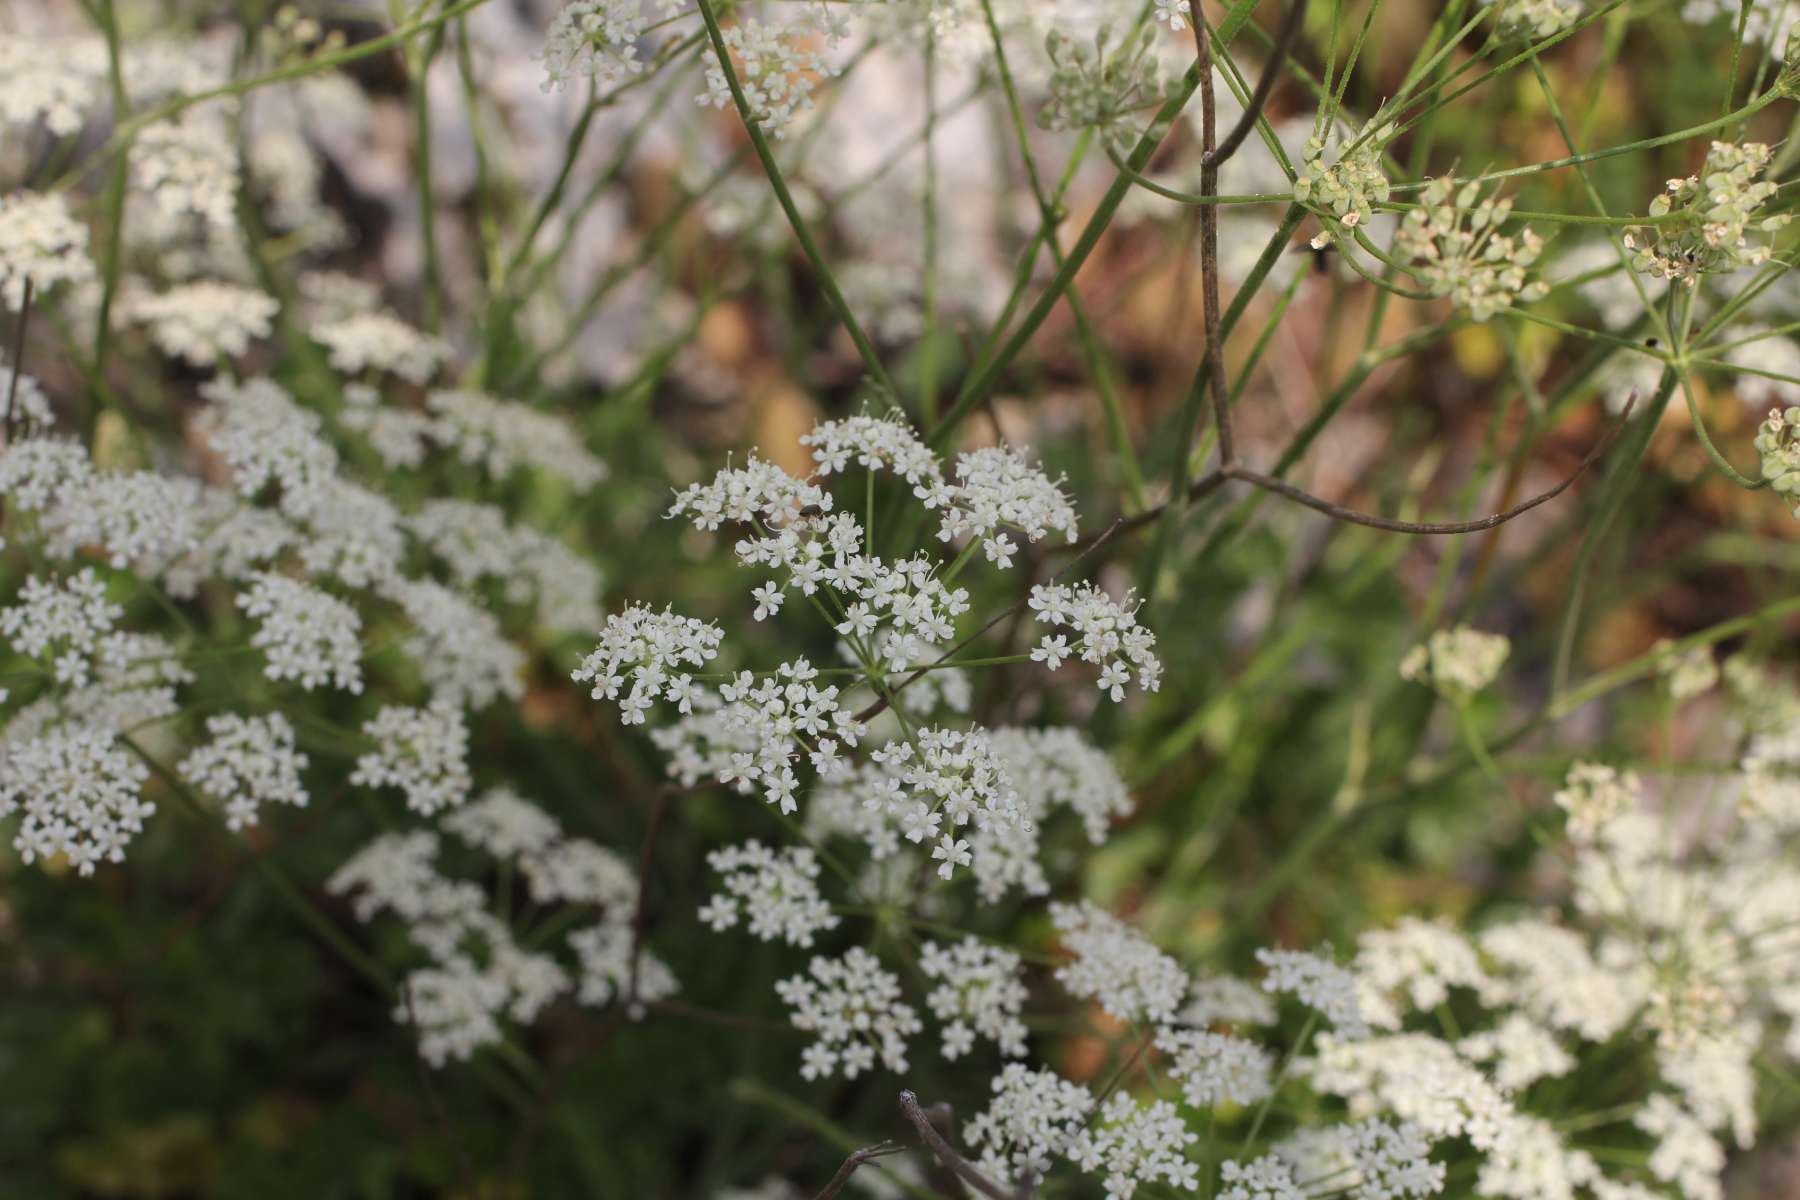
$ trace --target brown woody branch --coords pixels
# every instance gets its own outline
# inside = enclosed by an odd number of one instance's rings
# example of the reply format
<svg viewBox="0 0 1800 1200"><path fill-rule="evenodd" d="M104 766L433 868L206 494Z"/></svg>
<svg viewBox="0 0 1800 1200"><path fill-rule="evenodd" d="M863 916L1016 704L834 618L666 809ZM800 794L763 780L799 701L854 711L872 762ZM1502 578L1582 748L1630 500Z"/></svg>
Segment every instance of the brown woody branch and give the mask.
<svg viewBox="0 0 1800 1200"><path fill-rule="evenodd" d="M1220 166L1232 157L1254 128L1261 116L1286 58L1300 30L1306 10L1306 0L1293 0L1282 25L1274 38L1271 53L1237 123L1205 157ZM1210 55L1202 48L1201 57L1203 68ZM1202 26L1197 18L1195 24L1197 37ZM1202 87L1210 89L1209 81L1202 81Z"/></svg>
<svg viewBox="0 0 1800 1200"><path fill-rule="evenodd" d="M1028 1179L1020 1192L1012 1193L987 1177L955 1150L931 1122L914 1093L904 1089L899 1096L899 1104L902 1111L918 1132L921 1139L932 1151L943 1165L959 1179L991 1200L1028 1200L1030 1193Z"/></svg>
<svg viewBox="0 0 1800 1200"><path fill-rule="evenodd" d="M847 1156L831 1179L814 1200L835 1200L850 1178L861 1165L876 1158L901 1152L904 1148L895 1142L887 1141L860 1149Z"/></svg>

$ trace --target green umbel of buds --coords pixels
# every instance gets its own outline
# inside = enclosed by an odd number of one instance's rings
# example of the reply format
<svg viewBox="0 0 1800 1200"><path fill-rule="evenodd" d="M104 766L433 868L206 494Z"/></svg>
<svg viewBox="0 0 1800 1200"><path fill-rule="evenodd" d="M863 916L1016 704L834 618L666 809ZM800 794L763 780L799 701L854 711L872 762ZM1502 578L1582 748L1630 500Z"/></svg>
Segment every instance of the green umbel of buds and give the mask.
<svg viewBox="0 0 1800 1200"><path fill-rule="evenodd" d="M1761 456L1761 474L1774 491L1790 498L1800 498L1800 407L1790 407L1785 410L1772 410L1753 443ZM1795 515L1800 518L1800 499L1796 499Z"/></svg>
<svg viewBox="0 0 1800 1200"><path fill-rule="evenodd" d="M1713 142L1699 175L1668 180L1666 191L1650 202L1649 216L1668 219L1625 235L1624 243L1632 253L1632 267L1639 272L1694 285L1702 274L1721 273L1765 262L1773 253L1768 238L1791 220L1791 214L1759 215L1760 208L1778 192L1777 183L1759 178L1774 156L1768 144Z"/></svg>

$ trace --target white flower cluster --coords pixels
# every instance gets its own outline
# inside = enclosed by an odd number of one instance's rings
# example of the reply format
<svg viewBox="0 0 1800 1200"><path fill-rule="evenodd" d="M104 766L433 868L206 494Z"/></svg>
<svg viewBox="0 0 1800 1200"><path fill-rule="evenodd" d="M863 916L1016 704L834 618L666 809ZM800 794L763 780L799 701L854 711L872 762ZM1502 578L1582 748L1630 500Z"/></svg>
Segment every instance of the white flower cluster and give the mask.
<svg viewBox="0 0 1800 1200"><path fill-rule="evenodd" d="M970 937L947 947L939 942L924 942L919 962L922 972L937 983L925 1000L928 1007L942 1025L942 1056L953 1061L973 1050L977 1036L993 1041L1001 1053L1010 1057L1023 1057L1027 1030L1020 1016L1028 994L1020 977L1021 961L1017 953Z"/></svg>
<svg viewBox="0 0 1800 1200"><path fill-rule="evenodd" d="M238 607L260 624L250 643L265 652L267 664L263 673L272 680L294 679L305 691L328 685L359 694L362 689L360 629L361 620L354 607L312 586L275 573L259 572L251 576L251 588L237 597Z"/></svg>
<svg viewBox="0 0 1800 1200"><path fill-rule="evenodd" d="M571 78L582 77L604 90L642 72L645 64L638 58L637 42L645 30L646 17L638 0L574 0L558 12L547 29L541 59L546 74L541 87L546 92L563 90Z"/></svg>
<svg viewBox="0 0 1800 1200"><path fill-rule="evenodd" d="M937 872L944 881L952 878L956 867L970 865L974 858L968 841L956 836L970 823L982 828L1015 824L1020 820L1017 791L983 730L962 731L932 728L919 731L914 742L896 741L871 753L872 762L887 768L895 786L888 803L899 805L902 830L914 844L936 838L932 859L941 862Z"/></svg>
<svg viewBox="0 0 1800 1200"><path fill-rule="evenodd" d="M393 1017L418 1029L421 1055L434 1066L470 1058L479 1049L502 1040L501 1018L527 1023L571 984L567 973L553 958L521 949L506 925L486 911L484 894L473 884L446 879L435 868L440 842L434 833L384 834L346 861L328 880L327 889L336 894L358 893L354 908L361 921L389 911L406 923L412 942L427 954L432 964L415 970L404 980Z"/></svg>
<svg viewBox="0 0 1800 1200"><path fill-rule="evenodd" d="M211 798L223 804L228 826L233 832L257 823L260 807L271 802L305 807L308 797L299 773L308 765L308 756L296 748L293 728L281 713L247 717L229 714L208 718L206 725L210 740L187 755L178 766L179 774Z"/></svg>
<svg viewBox="0 0 1800 1200"><path fill-rule="evenodd" d="M432 417L431 435L456 451L462 461L482 468L493 478L502 480L521 468L536 469L561 479L580 492L591 488L606 477L606 465L587 450L578 431L566 420L537 410L524 403L503 401L474 391L438 390L428 394L425 405Z"/></svg>
<svg viewBox="0 0 1800 1200"><path fill-rule="evenodd" d="M815 933L837 927L839 919L818 891L817 880L820 870L814 850L803 846L773 849L754 839L741 845L714 850L707 855L708 866L723 876L723 891L713 895L699 911L700 919L717 932L732 928L746 915L751 935L765 941L779 938L794 946L811 947Z"/></svg>
<svg viewBox="0 0 1800 1200"><path fill-rule="evenodd" d="M41 119L48 131L60 138L79 132L88 111L97 102L105 68L105 46L96 37L27 37L14 35L0 43L0 125L29 125Z"/></svg>
<svg viewBox="0 0 1800 1200"><path fill-rule="evenodd" d="M195 426L215 452L222 456L232 471L234 485L241 496L251 500L272 483L280 486L280 509L293 519L306 519L320 510L339 467L337 452L321 436L318 416L298 406L283 388L268 378L257 377L240 383L219 378L201 388L210 405L198 417Z"/></svg>
<svg viewBox="0 0 1800 1200"><path fill-rule="evenodd" d="M901 418L862 415L821 423L800 440L811 449L821 478L845 472L852 462L867 469L890 471L906 481L928 509L942 510L939 540L980 539L987 560L1006 570L1018 548L1004 530L1018 530L1034 543L1056 529L1072 541L1078 532L1075 511L1060 486L1019 451L1007 446L987 447L959 455L953 471L954 479L946 479L935 455Z"/></svg>
<svg viewBox="0 0 1800 1200"><path fill-rule="evenodd" d="M1228 1161L1221 1166L1221 1180L1230 1185L1220 1192L1220 1200L1302 1200L1329 1195L1344 1195L1361 1200L1417 1200L1443 1192L1446 1167L1428 1160L1433 1143L1414 1125L1373 1118L1328 1127L1278 1145L1274 1152L1247 1163Z"/></svg>
<svg viewBox="0 0 1800 1200"><path fill-rule="evenodd" d="M809 9L797 27L791 28L748 17L722 32L727 53L736 61L736 71L753 119L776 138L782 138L796 117L811 106L816 80L832 78L838 71L827 53L808 44L811 36L822 33L832 42L838 26L820 22L817 9ZM724 68L715 59L706 70L706 92L697 99L720 110L734 104Z"/></svg>
<svg viewBox="0 0 1800 1200"><path fill-rule="evenodd" d="M1112 28L1101 24L1091 42L1053 28L1045 36L1045 49L1051 68L1045 87L1048 99L1036 118L1041 128L1058 131L1096 129L1117 147L1136 134L1131 118L1142 109L1160 104L1179 87L1179 80L1165 70L1155 51L1157 31L1151 28L1136 30L1112 46Z"/></svg>
<svg viewBox="0 0 1800 1200"><path fill-rule="evenodd" d="M357 376L366 371L387 371L413 384L424 385L450 355L450 349L445 343L414 328L388 312L360 312L315 324L310 333L312 338L328 349L330 367L347 376Z"/></svg>
<svg viewBox="0 0 1800 1200"><path fill-rule="evenodd" d="M1496 678L1510 651L1510 643L1506 637L1460 626L1452 629L1434 631L1425 643L1414 646L1403 658L1400 665L1401 678L1431 687L1453 702L1464 702L1488 686Z"/></svg>
<svg viewBox="0 0 1800 1200"><path fill-rule="evenodd" d="M1102 1106L1094 1126L1078 1129L1068 1155L1084 1171L1104 1173L1103 1183L1108 1200L1130 1200L1140 1186L1160 1181L1175 1189L1192 1192L1199 1190L1199 1166L1187 1158L1186 1149L1200 1139L1190 1130L1174 1104L1160 1099L1143 1105L1122 1090L1113 1094Z"/></svg>
<svg viewBox="0 0 1800 1200"><path fill-rule="evenodd" d="M1635 773L1603 764L1577 762L1571 767L1563 787L1554 794L1553 801L1567 813L1566 830L1570 840L1578 845L1592 845L1616 819L1638 808L1641 797L1641 784Z"/></svg>
<svg viewBox="0 0 1800 1200"><path fill-rule="evenodd" d="M669 757L668 772L688 787L709 776L747 795L760 785L765 799L786 814L797 810L796 792L801 782L793 767L802 758L810 761L822 780L843 778L854 769L839 755L843 746L855 746L867 731L841 703L837 687L818 688L816 668L799 658L758 680L751 672L741 672L718 690L697 687L684 694L684 704L693 711L671 727L652 731L652 739Z"/></svg>
<svg viewBox="0 0 1800 1200"><path fill-rule="evenodd" d="M841 1073L849 1080L873 1068L877 1061L894 1073L908 1070L907 1039L924 1028L914 1009L903 1001L898 978L882 968L878 960L862 947L853 947L839 959L813 957L806 973L777 982L777 995L793 1012L792 1025L815 1036L802 1053L801 1075L809 1080Z"/></svg>
<svg viewBox="0 0 1800 1200"><path fill-rule="evenodd" d="M1255 957L1268 970L1262 985L1267 992L1292 995L1327 1020L1344 1040L1351 1041L1369 1036L1369 1027L1363 1013L1355 974L1322 955L1308 952L1259 948Z"/></svg>
<svg viewBox="0 0 1800 1200"><path fill-rule="evenodd" d="M72 217L62 194L19 191L0 197L0 297L10 309L17 310L22 304L27 281L40 295L63 283L78 284L95 278L95 268L88 254L88 229Z"/></svg>
<svg viewBox="0 0 1800 1200"><path fill-rule="evenodd" d="M142 830L144 821L155 812L155 805L142 799L139 791L148 777L148 768L118 740L112 728L75 721L23 740L0 743L0 820L20 813L20 824L12 843L26 864L62 853L83 877L92 874L99 861L123 862L125 845Z"/></svg>
<svg viewBox="0 0 1800 1200"><path fill-rule="evenodd" d="M1393 927L1369 931L1359 938L1358 953L1352 967L1359 984L1359 1006L1368 1024L1383 1029L1399 1029L1402 1015L1395 1002L1401 996L1415 1010L1432 1012L1447 1001L1453 986L1481 993L1492 986L1470 941L1444 921L1430 922L1405 916Z"/></svg>
<svg viewBox="0 0 1800 1200"><path fill-rule="evenodd" d="M350 779L352 785L370 787L394 786L404 792L409 809L428 817L442 809L458 806L466 799L472 783L467 764L468 732L460 709L439 700L426 709L384 705L376 717L362 727L364 734L375 741L377 749L359 756Z"/></svg>
<svg viewBox="0 0 1800 1200"><path fill-rule="evenodd" d="M23 583L14 604L0 611L0 632L16 651L47 666L58 684L81 688L91 680L94 661L101 642L123 616L123 608L108 599L105 585L90 567L61 581L47 581L31 575Z"/></svg>
<svg viewBox="0 0 1800 1200"><path fill-rule="evenodd" d="M1276 1023L1278 1016L1277 1006L1271 995L1253 983L1228 975L1206 975L1194 978L1189 989L1187 1003L1177 1018L1181 1024L1201 1028L1222 1024L1237 1026L1270 1026Z"/></svg>
<svg viewBox="0 0 1800 1200"><path fill-rule="evenodd" d="M394 580L385 585L382 592L402 609L411 627L401 647L413 660L435 699L472 710L484 708L498 698L519 699L524 691L525 652L504 635L494 615L461 594L432 580Z"/></svg>
<svg viewBox="0 0 1800 1200"><path fill-rule="evenodd" d="M1049 670L1056 671L1071 654L1101 668L1097 686L1115 702L1122 701L1135 669L1138 687L1151 692L1159 690L1163 666L1153 653L1156 637L1137 623L1136 608L1129 595L1120 603L1086 581L1075 585L1047 584L1032 586L1028 602L1035 619L1054 628L1066 628L1076 635L1076 643L1071 649L1064 634L1045 634L1030 654L1033 661L1042 661Z"/></svg>
<svg viewBox="0 0 1800 1200"><path fill-rule="evenodd" d="M1528 274L1542 252L1543 240L1526 227L1515 236L1498 232L1511 214L1512 200L1482 196L1480 184L1470 181L1459 188L1450 176L1430 180L1415 206L1407 212L1395 235L1394 254L1432 295L1447 297L1479 323L1515 304L1539 300L1549 292L1543 280L1529 280Z"/></svg>
<svg viewBox="0 0 1800 1200"><path fill-rule="evenodd" d="M979 1167L991 1177L1014 1182L1028 1175L1040 1176L1067 1152L1093 1109L1093 1098L1086 1088L1061 1078L1050 1070L1034 1071L1019 1063L1008 1063L992 1082L994 1097L988 1108L969 1121L966 1131L970 1144L980 1150Z"/></svg>
<svg viewBox="0 0 1800 1200"><path fill-rule="evenodd" d="M1205 1110L1221 1104L1246 1106L1258 1103L1273 1093L1273 1057L1263 1048L1240 1037L1216 1032L1163 1028L1156 1035L1155 1046L1170 1057L1168 1074L1181 1083L1183 1097L1190 1106Z"/></svg>
<svg viewBox="0 0 1800 1200"><path fill-rule="evenodd" d="M1057 807L1067 807L1080 818L1089 843L1102 845L1114 820L1127 816L1133 808L1130 793L1111 758L1077 729L1067 727L1038 728L1000 728L988 734L992 749L1011 777L1025 811L1026 823L1036 826Z"/></svg>
<svg viewBox="0 0 1800 1200"><path fill-rule="evenodd" d="M1702 274L1725 272L1767 261L1773 250L1767 240L1752 241L1752 235L1772 235L1793 220L1789 212L1759 217L1760 210L1779 191L1776 182L1758 178L1774 159L1774 151L1767 144L1712 142L1699 174L1668 180L1666 190L1651 201L1648 212L1651 217L1672 218L1644 228L1640 245L1640 230L1625 235L1624 246L1633 251L1632 265L1638 272L1693 286Z"/></svg>
<svg viewBox="0 0 1800 1200"><path fill-rule="evenodd" d="M946 541L966 536L981 539L986 560L1003 569L1010 567L1017 547L1003 531L1004 527L1022 530L1033 543L1043 538L1054 528L1072 542L1077 536L1076 513L1059 485L1015 450L1004 446L981 449L959 456L955 468L956 484L940 482L926 494L926 507L943 507L944 515L939 537Z"/></svg>
<svg viewBox="0 0 1800 1200"><path fill-rule="evenodd" d="M140 131L131 143L130 166L135 193L146 197L163 222L178 223L194 219L215 230L234 229L240 164L226 124L214 108L174 120L159 121Z"/></svg>
<svg viewBox="0 0 1800 1200"><path fill-rule="evenodd" d="M638 946L632 932L639 884L624 861L602 846L565 836L555 819L509 790L499 787L443 819L443 828L465 842L521 869L536 905L568 904L601 909L601 923L572 932L566 940L577 965L572 972L549 954L524 950L507 924L488 911L488 899L478 885L445 877L436 867L440 838L430 831L383 834L345 862L326 884L333 894L352 895L356 917L365 922L386 911L405 923L411 941L431 962L408 976L394 1017L419 1029L421 1053L435 1065L466 1057L502 1039L502 1019L529 1024L552 1000L572 990L581 1004L603 1006L624 994L646 1004L671 996L679 986L666 964Z"/></svg>
<svg viewBox="0 0 1800 1200"><path fill-rule="evenodd" d="M918 438L909 424L897 416L883 418L861 414L851 417L821 422L798 440L811 449L820 477L844 473L852 462L869 470L886 470L899 476L916 489L929 488L942 482L942 476L935 453Z"/></svg>
<svg viewBox="0 0 1800 1200"><path fill-rule="evenodd" d="M624 724L643 724L645 714L659 697L673 701L683 711L691 711L694 682L684 668L703 666L716 656L724 633L718 626L678 615L667 608L660 614L642 605L633 605L621 614L608 616L597 645L571 675L576 682L592 682L591 697L619 701ZM620 701L627 670L631 679L631 690Z"/></svg>
<svg viewBox="0 0 1800 1200"><path fill-rule="evenodd" d="M235 359L245 354L251 341L269 336L279 302L260 291L231 284L209 281L176 285L161 293L137 296L124 308L127 318L149 325L154 342L166 355L183 359L194 367L212 366L223 359Z"/></svg>
<svg viewBox="0 0 1800 1200"><path fill-rule="evenodd" d="M1566 29L1580 17L1582 10L1581 0L1482 0L1496 12L1496 31L1503 40L1542 41Z"/></svg>
<svg viewBox="0 0 1800 1200"><path fill-rule="evenodd" d="M1660 654L1657 664L1657 672L1669 692L1671 699L1678 703L1692 699L1712 689L1719 682L1720 670L1707 646L1695 646L1684 652L1675 650L1672 641L1661 638L1651 649Z"/></svg>
<svg viewBox="0 0 1800 1200"><path fill-rule="evenodd" d="M1056 969L1055 977L1073 996L1096 1000L1109 1015L1122 1022L1171 1022L1188 988L1188 977L1178 964L1138 932L1087 900L1077 905L1051 903L1050 914L1064 946L1075 955L1074 961Z"/></svg>

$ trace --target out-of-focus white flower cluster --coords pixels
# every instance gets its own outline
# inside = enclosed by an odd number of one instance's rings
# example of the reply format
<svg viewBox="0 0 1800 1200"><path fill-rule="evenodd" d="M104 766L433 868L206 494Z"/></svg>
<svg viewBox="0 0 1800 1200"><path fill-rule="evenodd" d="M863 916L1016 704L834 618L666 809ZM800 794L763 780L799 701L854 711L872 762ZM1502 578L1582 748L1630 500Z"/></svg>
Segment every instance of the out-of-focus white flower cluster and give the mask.
<svg viewBox="0 0 1800 1200"><path fill-rule="evenodd" d="M581 1005L605 1006L622 997L640 1005L668 998L678 987L667 966L640 946L632 934L639 885L632 871L614 852L589 841L567 837L553 817L511 791L500 787L444 818L439 827L475 849L517 868L535 904L563 904L600 910L600 923L570 932L565 941L575 962L572 970L552 954L523 947L478 884L445 876L438 867L441 836L432 830L382 834L345 862L327 882L330 892L351 897L356 917L366 922L386 912L404 923L411 942L428 960L404 979L394 1018L417 1028L422 1055L435 1066L472 1057L479 1049L501 1042L505 1020L528 1025L553 1001L571 991Z"/></svg>
<svg viewBox="0 0 1800 1200"><path fill-rule="evenodd" d="M1401 678L1430 687L1454 702L1465 702L1494 681L1510 652L1510 642L1503 636L1460 626L1434 631L1426 642L1415 646L1403 657L1400 667Z"/></svg>

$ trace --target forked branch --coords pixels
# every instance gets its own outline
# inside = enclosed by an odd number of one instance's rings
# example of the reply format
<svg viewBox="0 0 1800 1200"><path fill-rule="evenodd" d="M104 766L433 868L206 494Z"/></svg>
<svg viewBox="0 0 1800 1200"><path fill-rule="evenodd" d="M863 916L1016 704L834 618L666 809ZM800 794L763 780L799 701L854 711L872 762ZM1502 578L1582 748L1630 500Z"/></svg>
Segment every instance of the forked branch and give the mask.
<svg viewBox="0 0 1800 1200"><path fill-rule="evenodd" d="M917 1096L909 1090L903 1090L899 1096L899 1104L903 1113L918 1131L921 1139L933 1152L942 1164L958 1178L991 1200L1028 1200L1030 1189L1028 1180L1020 1192L1014 1194L988 1178L955 1150L933 1124L919 1103Z"/></svg>
<svg viewBox="0 0 1800 1200"><path fill-rule="evenodd" d="M901 1152L905 1148L893 1141L885 1141L878 1144L862 1148L848 1155L825 1187L814 1200L835 1200L856 1170L864 1164L876 1158Z"/></svg>

